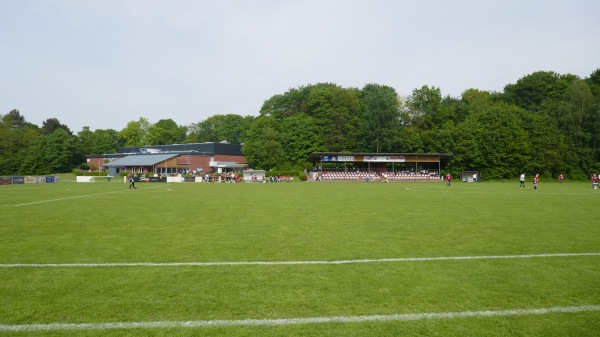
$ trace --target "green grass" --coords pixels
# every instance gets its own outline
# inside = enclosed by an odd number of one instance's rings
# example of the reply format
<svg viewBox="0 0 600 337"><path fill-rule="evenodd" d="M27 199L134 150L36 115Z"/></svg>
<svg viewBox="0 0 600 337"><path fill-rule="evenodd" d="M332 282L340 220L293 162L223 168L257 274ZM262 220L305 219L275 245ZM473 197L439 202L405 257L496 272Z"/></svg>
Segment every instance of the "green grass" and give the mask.
<svg viewBox="0 0 600 337"><path fill-rule="evenodd" d="M464 184L457 182L447 188L444 183L406 183L162 184L138 184L138 190L129 190L123 182L99 183L62 183L52 184L0 186L0 264L176 262L321 261L395 258L515 255L600 252L599 192L586 183L541 183L538 191L518 189L518 182ZM600 255L533 258L382 262L329 265L245 265L120 267L0 267L0 324L142 322L260 319L435 313L600 305ZM171 336L175 335L278 336L317 335L376 336L596 336L600 328L600 311L536 315L430 319L403 321L309 324L274 326L252 326L16 332L0 332L8 335L47 336Z"/></svg>

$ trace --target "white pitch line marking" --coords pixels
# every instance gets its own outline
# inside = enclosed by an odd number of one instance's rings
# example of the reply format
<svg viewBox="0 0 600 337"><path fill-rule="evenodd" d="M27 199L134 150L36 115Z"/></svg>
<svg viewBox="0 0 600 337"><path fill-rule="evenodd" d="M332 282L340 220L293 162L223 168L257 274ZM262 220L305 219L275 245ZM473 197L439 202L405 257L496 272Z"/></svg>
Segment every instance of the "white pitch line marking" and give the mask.
<svg viewBox="0 0 600 337"><path fill-rule="evenodd" d="M132 190L119 190L121 191L104 192L92 194L83 195L60 198L44 200L26 203L10 205L3 205L1 206L12 207L16 207L32 205L50 202L62 201L65 200L81 198L96 196L101 195L111 194L118 193L129 192ZM147 187L142 189L152 189L162 187L164 186L156 186L154 187Z"/></svg>
<svg viewBox="0 0 600 337"><path fill-rule="evenodd" d="M251 261L197 262L168 262L160 263L144 262L122 263L54 263L40 264L36 263L28 264L23 263L9 264L0 264L0 268L31 267L161 267L184 266L196 266L200 267L217 266L259 265L335 265L365 263L398 262L431 261L460 260L501 259L545 258L558 257L600 256L600 252L590 252L588 253L568 253L546 254L514 255L478 256L435 257L407 258L358 259L354 260L308 261Z"/></svg>
<svg viewBox="0 0 600 337"><path fill-rule="evenodd" d="M352 316L313 317L299 318L259 319L224 320L171 321L141 322L86 323L65 323L0 325L0 331L8 332L31 331L54 331L77 330L92 330L158 328L194 328L217 327L248 326L273 326L334 323L352 323L394 321L412 321L428 319L447 319L473 317L521 316L528 315L541 315L555 313L574 313L596 311L600 311L600 305L586 305L584 306L554 307L550 308L500 310L430 313L404 314L378 315Z"/></svg>

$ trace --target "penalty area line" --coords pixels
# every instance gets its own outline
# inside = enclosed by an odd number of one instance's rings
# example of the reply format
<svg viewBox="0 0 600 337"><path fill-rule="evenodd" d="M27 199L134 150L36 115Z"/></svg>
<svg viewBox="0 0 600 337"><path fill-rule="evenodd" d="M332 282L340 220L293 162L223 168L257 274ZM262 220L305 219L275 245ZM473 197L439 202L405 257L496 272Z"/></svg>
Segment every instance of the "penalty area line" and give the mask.
<svg viewBox="0 0 600 337"><path fill-rule="evenodd" d="M66 200L81 198L91 197L101 195L111 194L118 193L129 192L132 190L121 190L119 191L105 192L83 195L75 196L60 198L44 200L26 203L10 205L3 205L1 206L10 207L16 207L32 205L44 203L61 201ZM145 189L152 189L162 187L164 186L155 186L157 187L152 187L142 188Z"/></svg>
<svg viewBox="0 0 600 337"><path fill-rule="evenodd" d="M542 315L556 313L574 313L600 311L600 305L586 305L582 306L557 307L547 308L500 310L472 311L458 312L425 313L380 315L348 316L313 317L299 318L259 319L224 320L169 321L143 322L84 323L59 323L37 324L18 324L14 325L0 324L0 331L7 332L34 331L95 330L120 329L176 328L195 328L249 326L278 326L312 324L380 322L393 321L413 321L429 319L448 319L478 317L494 317L511 316Z"/></svg>
<svg viewBox="0 0 600 337"><path fill-rule="evenodd" d="M567 253L545 254L513 255L477 256L434 257L408 258L357 259L353 260L310 261L244 261L202 262L167 262L161 263L143 262L121 263L38 263L27 264L25 263L5 264L0 264L0 268L33 267L166 267L189 266L207 267L212 266L228 266L251 265L336 265L366 263L405 262L438 261L457 260L501 259L551 258L558 257L600 256L600 252L590 252L588 253Z"/></svg>

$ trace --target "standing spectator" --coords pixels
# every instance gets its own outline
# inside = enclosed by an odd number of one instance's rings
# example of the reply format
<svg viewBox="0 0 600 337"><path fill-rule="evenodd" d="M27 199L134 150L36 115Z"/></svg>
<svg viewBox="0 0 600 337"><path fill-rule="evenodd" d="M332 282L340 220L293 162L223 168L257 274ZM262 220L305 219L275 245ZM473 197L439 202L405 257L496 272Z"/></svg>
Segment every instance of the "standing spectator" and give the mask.
<svg viewBox="0 0 600 337"><path fill-rule="evenodd" d="M598 186L598 180L599 180L598 176L594 173L592 176L592 181L593 189L596 190L597 190Z"/></svg>
<svg viewBox="0 0 600 337"><path fill-rule="evenodd" d="M452 185L451 184L451 181L452 177L450 173L447 173L446 177L447 185L448 186Z"/></svg>
<svg viewBox="0 0 600 337"><path fill-rule="evenodd" d="M559 177L559 181L561 184L564 180L564 178L563 174L560 174Z"/></svg>
<svg viewBox="0 0 600 337"><path fill-rule="evenodd" d="M534 187L534 191L537 191L537 187L539 179L539 174L537 174L534 176L533 183Z"/></svg>
<svg viewBox="0 0 600 337"><path fill-rule="evenodd" d="M129 184L129 188L130 190L133 186L133 188L136 189L135 185L133 173L130 173L129 178L130 186Z"/></svg>
<svg viewBox="0 0 600 337"><path fill-rule="evenodd" d="M525 187L525 173L522 173L520 176L520 190L521 188L524 189Z"/></svg>

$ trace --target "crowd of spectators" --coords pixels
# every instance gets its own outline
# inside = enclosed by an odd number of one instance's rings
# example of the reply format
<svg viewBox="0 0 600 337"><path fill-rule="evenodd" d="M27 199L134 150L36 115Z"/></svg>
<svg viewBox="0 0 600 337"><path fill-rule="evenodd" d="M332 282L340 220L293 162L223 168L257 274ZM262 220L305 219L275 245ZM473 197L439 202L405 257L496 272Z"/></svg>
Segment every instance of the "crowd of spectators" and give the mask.
<svg viewBox="0 0 600 337"><path fill-rule="evenodd" d="M238 183L242 180L241 179L239 174L234 172L225 172L221 173L205 173L202 177L202 182L205 183Z"/></svg>
<svg viewBox="0 0 600 337"><path fill-rule="evenodd" d="M252 175L248 178L244 179L245 182L252 183L262 183L267 182L271 183L288 182L292 182L294 178L288 175L286 176L281 175L277 176L271 176L267 177L263 176Z"/></svg>
<svg viewBox="0 0 600 337"><path fill-rule="evenodd" d="M437 171L422 170L417 172L405 171L401 171L389 172L384 170L374 171L366 171L356 170L354 171L326 171L318 172L318 180L323 181L358 181L362 180L367 181L439 181L440 178Z"/></svg>

